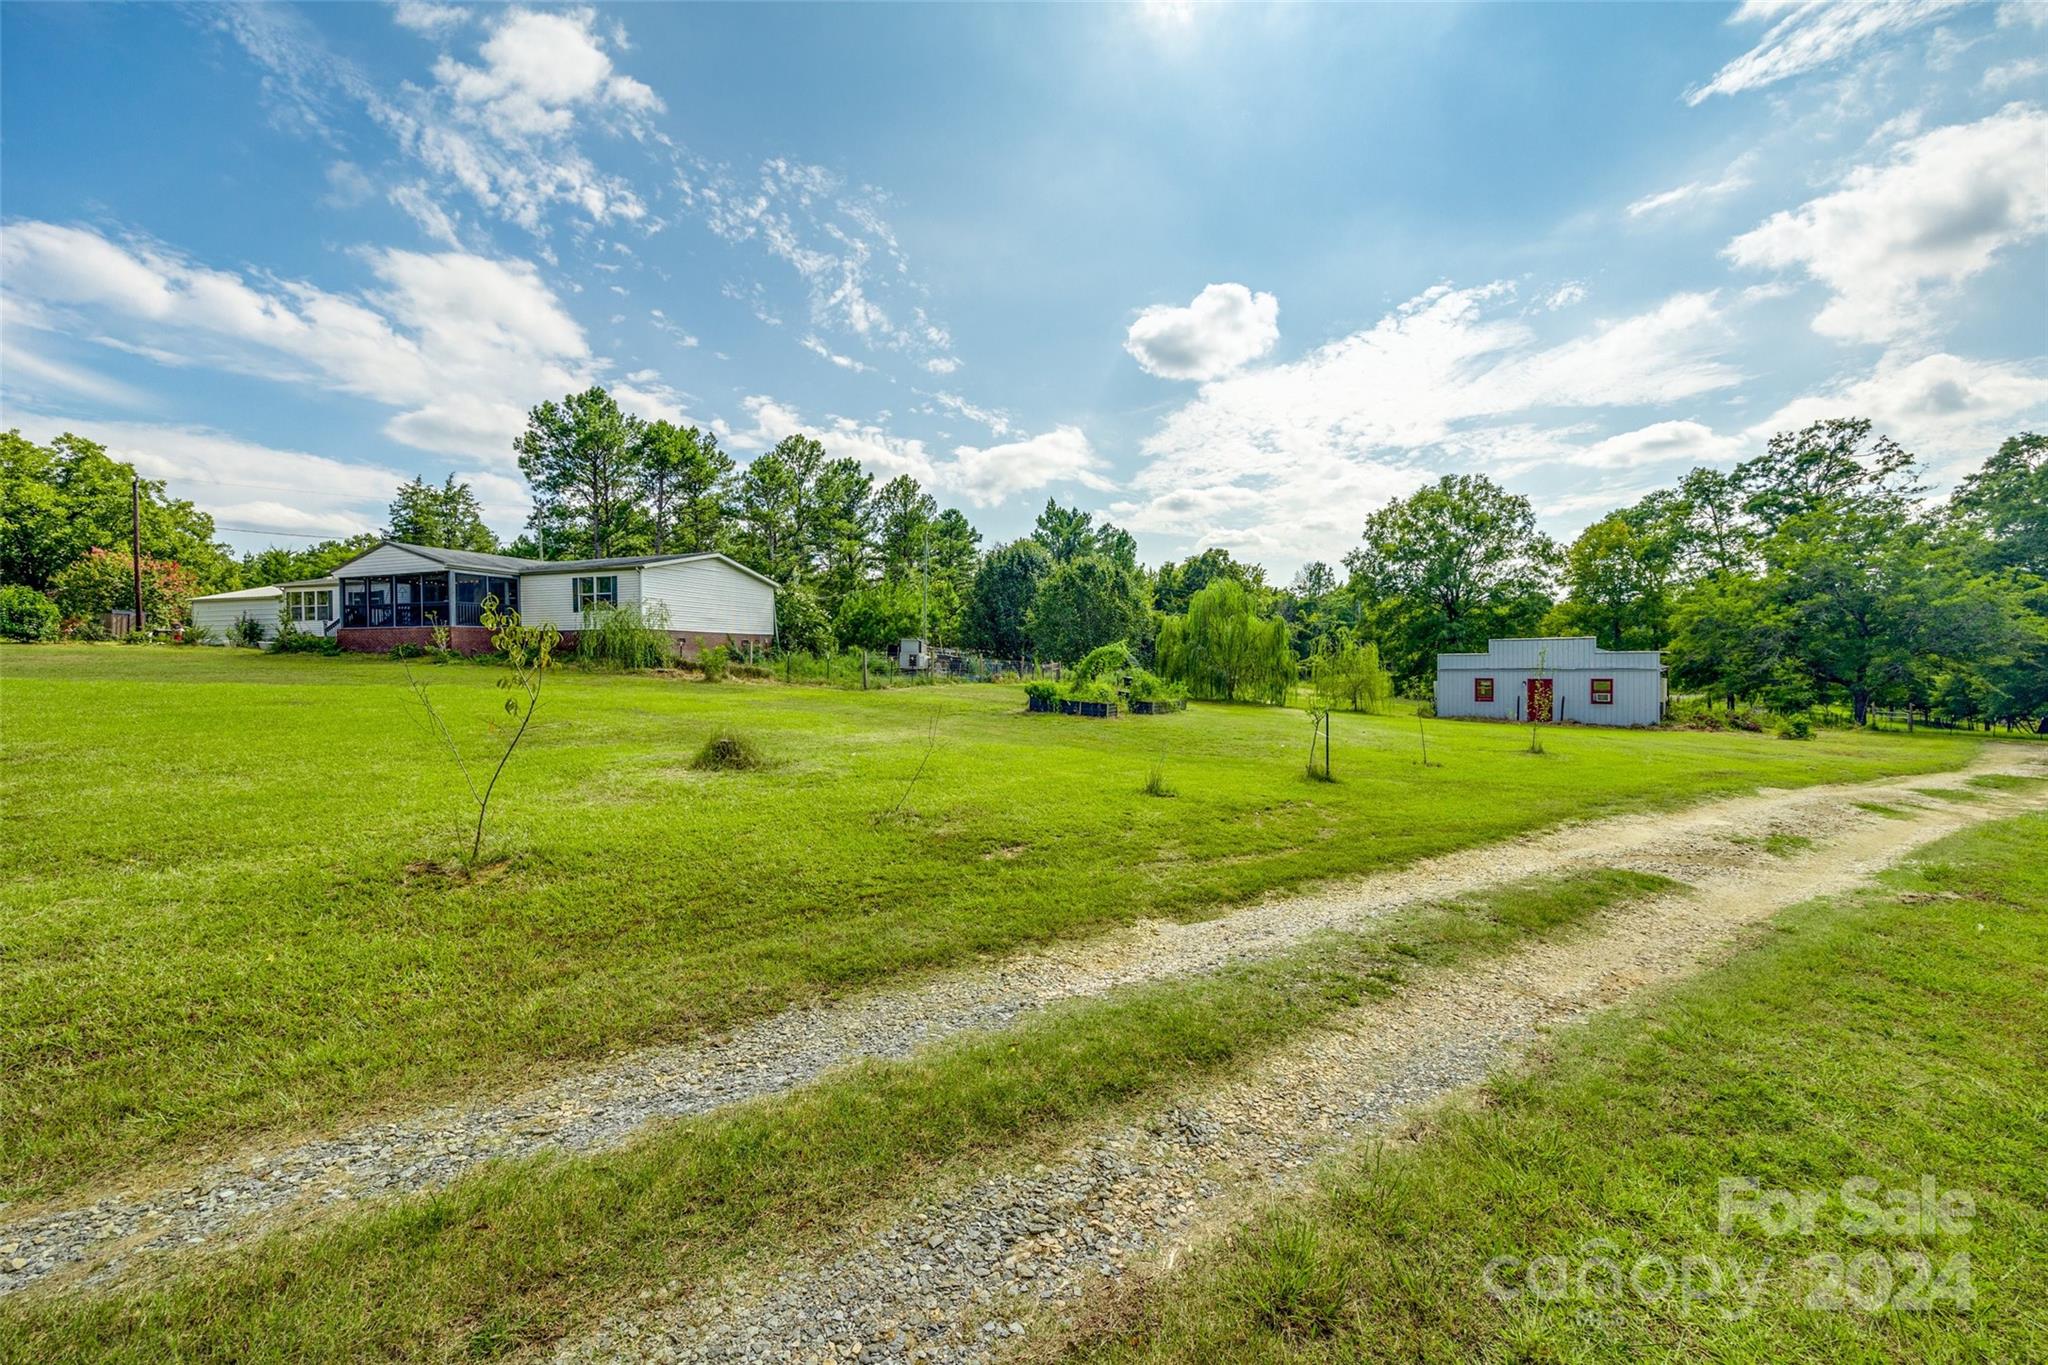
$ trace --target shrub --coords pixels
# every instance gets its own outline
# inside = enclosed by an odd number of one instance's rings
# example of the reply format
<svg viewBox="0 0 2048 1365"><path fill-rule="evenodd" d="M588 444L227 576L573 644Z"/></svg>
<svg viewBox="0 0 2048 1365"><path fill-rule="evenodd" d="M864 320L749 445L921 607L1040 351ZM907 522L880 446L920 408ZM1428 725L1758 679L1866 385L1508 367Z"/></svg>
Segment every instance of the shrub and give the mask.
<svg viewBox="0 0 2048 1365"><path fill-rule="evenodd" d="M155 638L152 632L144 629L128 631L122 638L121 642L130 645L145 645L153 643Z"/></svg>
<svg viewBox="0 0 2048 1365"><path fill-rule="evenodd" d="M56 604L43 594L23 585L7 585L0 588L0 638L28 642L55 640L61 632L61 614Z"/></svg>
<svg viewBox="0 0 2048 1365"><path fill-rule="evenodd" d="M757 746L749 738L728 732L715 735L705 743L691 765L697 771L753 771L766 767L766 760Z"/></svg>
<svg viewBox="0 0 2048 1365"><path fill-rule="evenodd" d="M1060 697L1060 685L1054 681L1038 679L1024 683L1024 690L1028 699L1047 707L1057 702Z"/></svg>
<svg viewBox="0 0 2048 1365"><path fill-rule="evenodd" d="M1077 683L1085 683L1108 677L1117 677L1138 667L1137 661L1125 640L1119 639L1091 650L1071 671L1071 677Z"/></svg>
<svg viewBox="0 0 2048 1365"><path fill-rule="evenodd" d="M426 657L430 652L427 646L409 642L405 642L393 646L388 653L391 659L403 661Z"/></svg>
<svg viewBox="0 0 2048 1365"><path fill-rule="evenodd" d="M1419 718L1436 718L1436 712L1433 701L1424 701L1417 708L1416 713Z"/></svg>
<svg viewBox="0 0 2048 1365"><path fill-rule="evenodd" d="M1185 688L1176 683L1168 683L1146 669L1139 668L1130 673L1129 694L1132 700L1151 701L1178 700L1185 695Z"/></svg>
<svg viewBox="0 0 2048 1365"><path fill-rule="evenodd" d="M720 682L726 679L732 668L731 650L725 644L699 649L698 663L707 682Z"/></svg>
<svg viewBox="0 0 2048 1365"><path fill-rule="evenodd" d="M1794 740L1807 740L1812 738L1813 728L1810 718L1803 714L1785 717L1777 728L1780 738Z"/></svg>
<svg viewBox="0 0 2048 1365"><path fill-rule="evenodd" d="M238 618L227 632L227 639L231 645L259 648L265 643L262 623L255 618L245 615Z"/></svg>
<svg viewBox="0 0 2048 1365"><path fill-rule="evenodd" d="M68 625L66 633L70 639L82 642L106 642L112 638L100 619L93 616L72 620Z"/></svg>
<svg viewBox="0 0 2048 1365"><path fill-rule="evenodd" d="M1112 703L1117 700L1117 695L1112 685L1107 680L1085 681L1078 681L1069 682L1064 693L1065 699L1078 702L1101 702Z"/></svg>
<svg viewBox="0 0 2048 1365"><path fill-rule="evenodd" d="M283 654L290 653L308 653L331 657L339 655L342 651L340 643L336 638L296 629L280 630L267 646L270 652Z"/></svg>
<svg viewBox="0 0 2048 1365"><path fill-rule="evenodd" d="M673 661L674 650L665 609L659 606L645 607L637 603L627 603L612 607L591 607L584 612L575 653L578 662L589 667L636 670L666 667Z"/></svg>
<svg viewBox="0 0 2048 1365"><path fill-rule="evenodd" d="M211 643L218 637L212 628L194 623L186 625L178 638L179 642L188 645L199 645Z"/></svg>

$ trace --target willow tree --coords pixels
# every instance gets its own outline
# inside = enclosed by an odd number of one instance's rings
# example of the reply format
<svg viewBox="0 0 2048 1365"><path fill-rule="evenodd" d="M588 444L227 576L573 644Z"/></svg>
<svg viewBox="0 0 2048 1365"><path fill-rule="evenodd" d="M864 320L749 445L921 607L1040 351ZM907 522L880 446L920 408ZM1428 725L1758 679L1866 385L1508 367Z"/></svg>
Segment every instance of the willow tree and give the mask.
<svg viewBox="0 0 2048 1365"><path fill-rule="evenodd" d="M1221 700L1253 700L1282 705L1299 674L1284 620L1261 617L1252 594L1235 579L1217 579L1193 595L1183 616L1167 618L1161 628L1155 651L1161 675L1186 686L1191 695Z"/></svg>

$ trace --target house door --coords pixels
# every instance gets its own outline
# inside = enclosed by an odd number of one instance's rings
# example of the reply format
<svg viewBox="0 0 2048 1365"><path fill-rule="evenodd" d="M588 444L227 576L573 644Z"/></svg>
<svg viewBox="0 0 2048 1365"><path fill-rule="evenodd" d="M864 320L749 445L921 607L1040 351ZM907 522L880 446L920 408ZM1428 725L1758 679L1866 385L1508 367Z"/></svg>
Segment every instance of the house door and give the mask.
<svg viewBox="0 0 2048 1365"><path fill-rule="evenodd" d="M1554 678L1528 678L1526 682L1527 695L1526 704L1526 715L1532 722L1550 722L1553 718Z"/></svg>

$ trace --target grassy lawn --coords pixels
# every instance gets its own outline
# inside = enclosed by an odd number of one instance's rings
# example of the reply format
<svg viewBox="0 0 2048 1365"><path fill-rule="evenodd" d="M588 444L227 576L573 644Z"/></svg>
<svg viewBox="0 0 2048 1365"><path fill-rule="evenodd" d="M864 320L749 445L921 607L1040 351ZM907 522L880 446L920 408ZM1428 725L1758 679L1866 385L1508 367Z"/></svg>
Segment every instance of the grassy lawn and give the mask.
<svg viewBox="0 0 2048 1365"><path fill-rule="evenodd" d="M1953 836L1863 894L1788 911L1763 945L1648 1007L1604 1018L1567 1037L1549 1068L1493 1086L1483 1107L1444 1116L1406 1153L1359 1158L1333 1172L1318 1192L1264 1218L1183 1270L1104 1312L1065 1352L1088 1361L1583 1360L2048 1360L2048 1188L2041 1079L2048 1069L2048 872L2048 816L2028 816ZM1721 1232L1721 1178L1755 1179L1759 1191L1818 1191L1810 1232L1795 1217L1772 1227L1741 1213ZM1844 1181L1870 1180L1850 1195L1911 1218L1926 1180L1969 1196L1927 1227L1871 1226L1842 1196Z"/></svg>
<svg viewBox="0 0 2048 1365"><path fill-rule="evenodd" d="M1604 911L1679 887L1664 877L1612 868L1506 886L1405 913L1365 934L1330 934L1289 953L1217 972L1065 1003L1010 1030L961 1040L910 1060L861 1064L790 1095L659 1127L621 1152L587 1159L539 1159L496 1165L443 1191L295 1234L275 1234L244 1251L187 1266L184 1274L149 1292L0 1302L0 1361L216 1359L288 1361L492 1357L551 1340L647 1287L676 1281L693 1291L738 1254L791 1249L938 1183L969 1178L991 1160L1016 1164L1056 1151L1082 1128L1174 1085L1205 1081L1364 999L1386 995L1418 966L1445 968L1579 927Z"/></svg>
<svg viewBox="0 0 2048 1365"><path fill-rule="evenodd" d="M1517 728L1339 715L1333 785L1301 776L1308 726L1298 711L1204 705L1170 717L1101 722L1025 715L1015 688L911 688L872 693L561 673L506 780L478 876L449 875L469 808L457 773L415 722L400 668L387 660L257 656L243 651L57 646L0 648L0 793L9 829L0 857L0 1199L56 1195L96 1176L252 1133L310 1127L530 1076L533 1067L696 1034L823 992L1152 915L1195 917L1281 886L1393 865L1559 821L1746 790L1952 769L1976 749L1952 734L1881 738L1831 732L1806 744L1742 735L1554 731L1536 757ZM502 699L487 668L423 668L458 735L476 737ZM772 761L758 774L697 774L689 759L721 729L751 737ZM1138 791L1156 762L1179 795L1161 800ZM1422 724L1436 768L1414 762Z"/></svg>

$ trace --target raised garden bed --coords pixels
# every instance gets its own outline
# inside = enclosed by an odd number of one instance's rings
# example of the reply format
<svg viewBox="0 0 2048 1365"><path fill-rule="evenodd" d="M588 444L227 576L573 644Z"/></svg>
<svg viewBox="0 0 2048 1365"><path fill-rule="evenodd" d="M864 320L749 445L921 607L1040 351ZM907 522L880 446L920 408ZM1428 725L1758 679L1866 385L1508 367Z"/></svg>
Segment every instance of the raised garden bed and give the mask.
<svg viewBox="0 0 2048 1365"><path fill-rule="evenodd" d="M1091 718L1116 718L1119 712L1118 703L1111 702L1062 700L1059 704L1060 713L1064 715L1078 715Z"/></svg>
<svg viewBox="0 0 2048 1365"><path fill-rule="evenodd" d="M1027 710L1036 713L1056 713L1059 709L1059 702L1052 698L1043 698L1036 696L1027 696Z"/></svg>
<svg viewBox="0 0 2048 1365"><path fill-rule="evenodd" d="M1152 715L1166 714L1186 710L1186 700L1180 699L1133 700L1129 702L1129 709L1133 715Z"/></svg>

